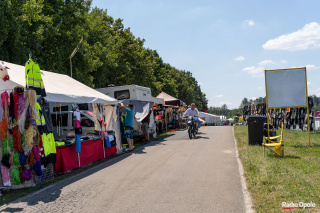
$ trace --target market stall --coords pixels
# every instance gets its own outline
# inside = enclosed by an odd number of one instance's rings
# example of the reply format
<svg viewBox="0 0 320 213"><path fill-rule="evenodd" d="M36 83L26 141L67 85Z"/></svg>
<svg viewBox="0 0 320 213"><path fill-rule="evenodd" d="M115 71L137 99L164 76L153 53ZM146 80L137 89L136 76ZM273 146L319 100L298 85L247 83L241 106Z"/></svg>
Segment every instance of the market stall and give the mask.
<svg viewBox="0 0 320 213"><path fill-rule="evenodd" d="M48 101L52 102L83 103L100 103L110 105L117 105L117 100L98 92L75 80L66 75L44 71L40 70L39 66L30 59L29 59L25 66L4 62L4 66L8 67L7 72L11 79L6 81L0 80L1 99L0 122L1 132L0 132L2 148L1 156L2 164L1 170L3 185L18 188L34 185L36 183L43 183L43 175L46 168L53 168L51 164L58 165L58 170L61 171L60 166L64 164L63 158L58 157L69 151L76 144L62 146L56 149L55 142L52 132L52 123ZM105 149L101 139L84 142L76 143L84 146L82 151L75 150L73 154L78 156L78 161L83 159L80 165L82 166L95 161L98 158L88 150L96 150L93 152L105 152L104 157L114 153L115 147ZM88 148L89 143L92 148ZM106 123L110 122L105 120Z"/></svg>
<svg viewBox="0 0 320 213"><path fill-rule="evenodd" d="M83 141L81 145L82 153L80 156L80 165L81 167L87 165L88 165L96 161L112 156L116 154L117 150L116 146L106 147L105 148L104 153L102 148L101 147L103 146L102 141L101 139L97 139L93 140ZM76 146L77 145L73 144L68 146L57 147L57 154L56 173L60 173L79 168L78 156L76 150ZM105 152L105 157L104 155Z"/></svg>

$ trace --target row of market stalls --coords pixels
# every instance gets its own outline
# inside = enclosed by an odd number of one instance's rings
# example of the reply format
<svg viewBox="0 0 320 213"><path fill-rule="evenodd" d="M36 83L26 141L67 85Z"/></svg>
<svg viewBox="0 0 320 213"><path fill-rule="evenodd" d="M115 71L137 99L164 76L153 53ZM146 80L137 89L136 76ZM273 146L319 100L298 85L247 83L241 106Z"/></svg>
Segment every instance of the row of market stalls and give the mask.
<svg viewBox="0 0 320 213"><path fill-rule="evenodd" d="M154 116L150 116L150 132L155 138L157 133L161 133L173 129L181 128L183 123L183 113L186 109L186 105L183 101L162 92L155 98L151 96L150 88L133 85L129 85L120 87L102 88L95 90L66 75L41 70L41 82L42 93L37 94L30 89L28 84L27 67L5 62L1 67L9 67L6 71L11 80L0 80L1 105L0 110L0 139L1 151L0 155L1 163L2 186L14 188L21 188L43 183L52 180L55 174L63 173L81 167L122 152L123 118L118 106L119 102L135 104L135 129L139 136L143 136L141 129L141 122L148 114L152 107ZM221 117L201 112L200 117L210 125L218 125L221 121Z"/></svg>
<svg viewBox="0 0 320 213"><path fill-rule="evenodd" d="M54 178L54 174L64 172L90 164L96 161L116 154L117 150L121 150L121 141L119 120L116 112L118 101L91 88L81 83L66 75L44 71L40 70L45 92L45 95L37 95L34 90L26 89L30 86L26 84L26 67L6 62L2 65L8 68L6 70L11 80L4 81L0 79L1 103L1 109L0 126L1 130L0 134L1 146L1 185L6 187L17 188L32 186L36 184L41 184ZM73 112L65 120L61 110L50 111L49 102L59 106L69 103L76 104L89 103L100 107L94 107L94 113L99 115L105 125L100 133L109 132L106 130L111 130L108 139L113 140L113 146L105 146L105 138L99 134L82 137L81 133L82 127L78 128L81 132L76 132L72 140L56 141L53 135L60 135L60 132L64 131L64 123L73 122ZM54 117L59 117L59 125L52 121ZM80 143L76 143L78 135ZM105 110L98 111L97 108ZM36 121L35 125L32 121Z"/></svg>

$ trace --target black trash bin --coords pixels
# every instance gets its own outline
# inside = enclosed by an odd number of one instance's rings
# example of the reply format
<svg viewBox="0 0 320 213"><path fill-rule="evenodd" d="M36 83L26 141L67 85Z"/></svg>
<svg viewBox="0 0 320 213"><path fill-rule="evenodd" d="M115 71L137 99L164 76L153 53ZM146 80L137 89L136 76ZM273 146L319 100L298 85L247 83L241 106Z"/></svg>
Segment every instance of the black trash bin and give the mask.
<svg viewBox="0 0 320 213"><path fill-rule="evenodd" d="M249 116L247 120L248 126L248 144L251 145L255 145L257 144L262 145L263 141L263 137L264 133L263 134L264 129L264 125L266 118L267 117L261 116Z"/></svg>

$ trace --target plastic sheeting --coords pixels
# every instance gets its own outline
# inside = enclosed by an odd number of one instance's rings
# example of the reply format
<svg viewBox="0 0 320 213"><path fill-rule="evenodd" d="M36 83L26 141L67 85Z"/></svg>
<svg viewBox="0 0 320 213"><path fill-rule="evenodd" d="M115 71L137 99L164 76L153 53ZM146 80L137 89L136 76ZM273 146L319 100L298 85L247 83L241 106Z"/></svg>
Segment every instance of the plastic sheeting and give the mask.
<svg viewBox="0 0 320 213"><path fill-rule="evenodd" d="M103 94L95 90L64 74L60 74L41 70L42 77L47 95L46 100L50 102L56 102L79 103L101 103L115 105L119 102L115 99ZM26 86L25 75L25 67L20 65L4 62L4 65L11 69L8 69L8 73L11 79L5 82L1 80L0 90L10 90L19 85L24 87Z"/></svg>
<svg viewBox="0 0 320 213"><path fill-rule="evenodd" d="M135 117L136 121L141 122L149 113L153 105L153 102L140 101L136 100L125 100L121 102L126 105L131 104L135 105L134 106Z"/></svg>

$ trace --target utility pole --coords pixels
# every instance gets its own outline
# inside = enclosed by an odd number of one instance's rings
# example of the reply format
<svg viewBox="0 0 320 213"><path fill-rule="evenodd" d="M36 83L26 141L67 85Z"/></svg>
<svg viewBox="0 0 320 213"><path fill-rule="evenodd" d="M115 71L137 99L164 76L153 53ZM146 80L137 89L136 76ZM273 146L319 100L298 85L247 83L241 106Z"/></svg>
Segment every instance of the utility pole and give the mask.
<svg viewBox="0 0 320 213"><path fill-rule="evenodd" d="M74 55L75 55L79 48L80 43L84 40L83 39L82 37L78 44L69 57L70 59L70 65L71 79L72 77L72 59Z"/></svg>

